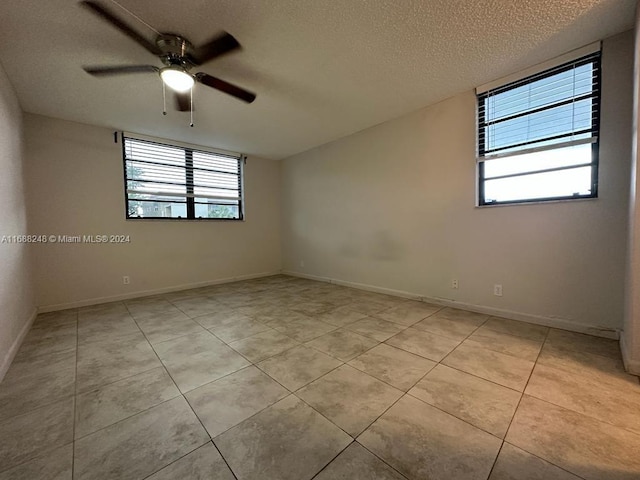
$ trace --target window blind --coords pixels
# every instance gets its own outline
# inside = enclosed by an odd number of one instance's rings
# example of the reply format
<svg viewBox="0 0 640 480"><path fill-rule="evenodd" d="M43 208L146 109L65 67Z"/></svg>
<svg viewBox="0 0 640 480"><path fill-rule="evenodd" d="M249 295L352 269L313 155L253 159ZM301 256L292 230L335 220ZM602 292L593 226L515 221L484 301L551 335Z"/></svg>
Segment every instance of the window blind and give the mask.
<svg viewBox="0 0 640 480"><path fill-rule="evenodd" d="M600 55L596 52L573 61L507 84L490 89L478 95L478 157L479 161L589 143L597 142L599 125Z"/></svg>
<svg viewBox="0 0 640 480"><path fill-rule="evenodd" d="M222 153L181 145L174 145L123 135L123 149L126 189L127 218L174 218L197 219L211 218L242 219L242 168L244 158L239 154Z"/></svg>

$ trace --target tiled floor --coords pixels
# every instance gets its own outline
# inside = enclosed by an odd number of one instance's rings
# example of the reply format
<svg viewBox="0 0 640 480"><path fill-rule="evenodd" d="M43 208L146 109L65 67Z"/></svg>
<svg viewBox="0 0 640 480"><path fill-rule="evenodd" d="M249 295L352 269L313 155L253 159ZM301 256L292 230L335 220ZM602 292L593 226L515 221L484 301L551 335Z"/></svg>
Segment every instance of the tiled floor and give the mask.
<svg viewBox="0 0 640 480"><path fill-rule="evenodd" d="M624 373L616 341L603 339L286 276L273 277L40 315L0 387L0 480L13 479L181 479L280 479L577 480L640 479L640 386L637 378Z"/></svg>

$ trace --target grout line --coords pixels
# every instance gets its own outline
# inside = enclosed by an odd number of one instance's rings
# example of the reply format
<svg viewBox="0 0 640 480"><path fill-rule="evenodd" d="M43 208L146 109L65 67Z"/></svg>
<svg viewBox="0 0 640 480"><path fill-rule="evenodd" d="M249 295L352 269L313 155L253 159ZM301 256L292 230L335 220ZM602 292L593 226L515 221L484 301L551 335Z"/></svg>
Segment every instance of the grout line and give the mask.
<svg viewBox="0 0 640 480"><path fill-rule="evenodd" d="M342 326L328 325L335 326L334 330L330 331L306 341L301 342L264 323L265 326L274 331L294 340L297 344L273 355L266 357L254 362L245 357L230 346L230 343L239 342L268 331L259 332L243 339L239 339L229 343L218 337L215 333L201 325L196 319L208 314L198 315L197 317L193 317L179 308L174 302L187 301L196 298L208 298L215 302L219 303L230 310L236 311L244 305L235 305L235 300L233 306L219 301L215 298L211 298L212 293L202 293L201 295L175 300L162 299L182 313L188 318L210 333L214 338L218 339L227 347L233 350L248 361L250 365L248 365L183 393L179 388L175 380L164 364L144 331L142 331L138 322L133 316L126 302L107 302L110 303L122 303L130 316L152 349L160 364L142 372L138 372L132 375L101 385L95 387L91 390L84 392L78 392L78 360L79 336L80 310L75 309L76 325L75 376L73 399L74 403L73 410L73 435L72 448L73 452L72 459L72 474L74 474L75 462L75 444L76 440L75 435L77 408L77 397L81 395L93 392L126 379L148 372L157 368L162 368L169 377L176 388L178 395L120 420L87 435L95 433L111 426L122 422L132 417L147 411L167 402L174 400L180 396L185 400L205 431L214 447L219 452L221 457L235 478L237 478L235 474L204 426L202 422L186 397L188 393L246 369L253 367L283 387L287 393L284 397L271 404L266 406L259 411L248 417L232 427L219 434L220 435L235 427L239 424L259 414L279 401L292 395L338 428L343 431L340 427L297 395L300 390L330 374L345 365L355 369L401 392L399 398L395 401L362 430L356 437L356 438L366 431L398 402L408 396L447 414L482 431L487 431L456 416L424 401L410 394L409 391L425 378L435 368L439 365L444 365L448 368L452 368L463 373L511 390L519 393L520 397L510 421L504 436L506 438L517 412L524 397L524 393L532 377L539 360L543 348L548 342L549 333L551 330L547 326L547 331L543 340L524 387L522 391L516 390L459 369L442 363L481 327L486 325L487 321L492 317L488 315L484 322L479 325L470 333L455 347L422 376L405 391L387 383L368 373L354 367L348 363L361 355L382 344L402 351L421 358L434 362L433 360L403 349L403 348L387 344L387 341L413 327L427 318L431 317L442 311L445 307L443 306L431 314L418 321L410 325L404 325L377 317L376 316L393 309L406 302L412 301L410 299L406 299L402 302L388 306L376 313L368 314L363 318ZM304 346L315 350L332 357L341 362L339 365L317 378L294 390L290 390L268 374L257 365L259 363L284 353L300 346ZM276 285L262 284L263 285L250 285L254 287L258 286L258 289L250 288L243 288L237 292L238 295L247 297L246 302L260 301L263 295L275 292L282 292L283 296L297 296L300 300L297 302L286 302L285 306L277 302L272 304L278 309L295 312L321 322L320 316L340 308L346 307L350 304L344 304L334 305L327 310L317 313L308 314L291 308L299 304L307 302L317 302L317 298L308 293L313 287L296 289L292 292L285 291L292 283L287 280L284 280ZM377 344L363 352L359 352L357 355L346 362L336 357L308 344L321 337L335 332L340 330L373 339ZM381 342L376 339L348 329L348 326L368 318L390 323L403 328L399 331L388 338ZM387 294L377 293L373 293L371 299L363 298L357 298L351 302L365 303L370 302L376 303L375 296L382 295L387 296ZM340 452L332 459L318 472L314 476L314 478L330 465L347 448L354 443L353 441ZM198 449L203 447L206 443L201 445L151 474L152 475L181 459ZM355 440L358 444L396 472L398 471L381 458L374 453L369 451L366 447ZM500 454L505 443L510 443L500 438L502 443L494 461L491 471L493 471ZM519 335L514 335L487 327L487 329L496 332L518 338L528 339ZM360 290L355 288L340 285L336 288L360 292ZM601 357L610 358L609 356L578 350L573 350L580 353L587 353ZM449 339L450 337L427 331L424 332L435 336ZM545 459L534 454L530 454L532 455L566 471L560 467ZM499 353L505 355L510 355L503 352L498 352L490 348L482 347L476 347ZM156 345L189 335L187 334L160 342ZM219 292L228 295L233 295L232 291L226 292ZM558 405L558 407L573 412L571 409ZM249 314L248 316L261 323L263 323ZM589 417L599 421L604 422L594 417ZM331 304L331 301L322 303ZM539 400L547 402L544 398ZM552 401L547 403L555 405ZM38 407L29 411L37 410ZM33 460L36 456L26 462ZM241 285L243 281L237 283ZM491 432L486 432L494 436ZM351 437L346 431L345 433ZM520 358L512 355L515 358Z"/></svg>
<svg viewBox="0 0 640 480"><path fill-rule="evenodd" d="M526 389L532 376L539 358L542 351L542 348L548 337L550 329L545 333L545 338L539 351L533 366L521 394L506 431L500 450L501 451L513 422L514 419L517 414L519 408L523 398L525 394ZM494 468L497 462L499 454L498 454L495 459L489 475L490 475Z"/></svg>
<svg viewBox="0 0 640 480"><path fill-rule="evenodd" d="M523 451L530 455L551 465L561 470L582 480L588 480L582 476L570 471L565 468L558 465L554 463L549 460L542 457L523 448L505 440L502 444L507 444L513 447Z"/></svg>

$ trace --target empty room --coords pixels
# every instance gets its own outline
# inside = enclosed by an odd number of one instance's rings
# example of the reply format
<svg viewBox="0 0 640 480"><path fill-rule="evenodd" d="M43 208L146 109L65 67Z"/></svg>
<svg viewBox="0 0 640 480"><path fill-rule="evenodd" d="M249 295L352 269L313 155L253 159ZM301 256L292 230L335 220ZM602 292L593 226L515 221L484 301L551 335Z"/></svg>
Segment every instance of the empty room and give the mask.
<svg viewBox="0 0 640 480"><path fill-rule="evenodd" d="M636 0L183 0L25 0L0 2L0 480L640 480L640 7Z"/></svg>

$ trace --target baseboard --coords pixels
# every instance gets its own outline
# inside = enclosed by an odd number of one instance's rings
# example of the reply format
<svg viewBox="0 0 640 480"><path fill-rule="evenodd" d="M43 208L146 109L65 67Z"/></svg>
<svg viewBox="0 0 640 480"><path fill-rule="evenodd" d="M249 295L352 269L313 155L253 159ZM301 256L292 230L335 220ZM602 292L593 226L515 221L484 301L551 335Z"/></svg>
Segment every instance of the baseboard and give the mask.
<svg viewBox="0 0 640 480"><path fill-rule="evenodd" d="M624 332L620 336L620 347L623 359L623 361L626 371L629 373L640 376L640 360L633 359L626 344Z"/></svg>
<svg viewBox="0 0 640 480"><path fill-rule="evenodd" d="M282 271L283 274L340 285L357 289L422 301L429 303L471 311L545 326L617 340L619 336L619 332L613 329L579 323L566 319L536 315L479 305L465 303L443 298L425 296L420 294L353 282L346 281L291 271Z"/></svg>
<svg viewBox="0 0 640 480"><path fill-rule="evenodd" d="M34 308L28 320L23 327L14 341L9 350L4 357L0 366L0 382L2 382L18 351L30 329L38 313L38 309Z"/></svg>
<svg viewBox="0 0 640 480"><path fill-rule="evenodd" d="M73 302L49 305L42 306L38 307L38 313L43 313L82 307L149 296L162 294L227 283L265 277L281 274L280 270L276 271L256 273L194 283L177 285L158 289L137 291L125 294L111 296L94 298Z"/></svg>

